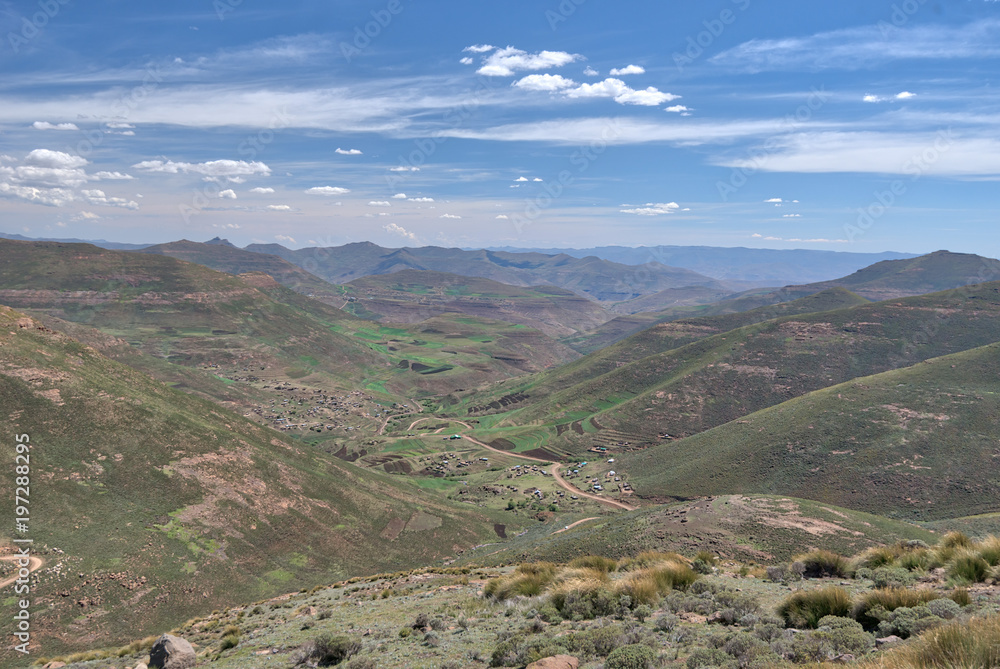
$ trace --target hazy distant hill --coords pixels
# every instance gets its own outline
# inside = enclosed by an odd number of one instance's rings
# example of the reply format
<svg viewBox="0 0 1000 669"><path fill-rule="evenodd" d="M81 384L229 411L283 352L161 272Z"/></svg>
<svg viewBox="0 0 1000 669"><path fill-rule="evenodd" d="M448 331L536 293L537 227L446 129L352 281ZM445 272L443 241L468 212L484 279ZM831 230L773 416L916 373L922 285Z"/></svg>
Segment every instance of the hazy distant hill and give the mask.
<svg viewBox="0 0 1000 669"><path fill-rule="evenodd" d="M915 257L916 254L890 252L878 253L858 253L812 250L787 250L693 246L668 246L636 247L607 246L585 249L528 249L509 247L494 248L499 251L520 252L562 253L576 257L593 256L620 263L632 265L654 262L688 269L722 280L753 282L761 286L809 283L823 281L846 275L880 261Z"/></svg>
<svg viewBox="0 0 1000 669"><path fill-rule="evenodd" d="M201 265L219 271L236 275L251 272L262 272L270 275L281 284L297 292L309 294L328 302L335 301L340 293L337 287L279 257L266 254L254 253L237 248L226 241L217 238L205 243L193 242L186 240L150 246L142 249L142 253L165 255Z"/></svg>
<svg viewBox="0 0 1000 669"><path fill-rule="evenodd" d="M146 248L150 244L133 244L107 241L103 240L60 239L52 238L33 238L27 237L17 234L12 234L0 232L0 239L8 239L22 241L49 241L69 243L85 243L94 245L103 248L117 250L136 250Z"/></svg>
<svg viewBox="0 0 1000 669"><path fill-rule="evenodd" d="M676 306L662 310L636 313L639 309L629 307L630 303L652 304L661 299L668 299L671 294L645 296L614 306L613 310L626 314L615 318L591 332L565 342L582 352L590 352L654 324L686 318L738 313L795 300L833 288L843 287L860 296L875 301L892 298L919 295L1000 279L1000 261L976 255L940 251L904 260L884 261L862 269L848 276L825 282L800 285L790 285L777 290L757 289L715 301L709 304Z"/></svg>
<svg viewBox="0 0 1000 669"><path fill-rule="evenodd" d="M576 258L565 254L551 255L539 253L510 253L481 250L475 251L434 247L387 249L368 242L328 248L307 248L293 251L276 244L247 246L246 250L279 256L332 283L345 283L364 276L386 274L406 269L444 271L465 276L485 278L515 286L554 285L603 302L618 302L672 288L691 286L705 286L724 292L733 292L740 289L692 271L653 263L639 268L592 257Z"/></svg>
<svg viewBox="0 0 1000 669"><path fill-rule="evenodd" d="M353 300L346 308L366 317L373 315L384 321L399 323L416 323L442 313L454 312L529 326L552 336L575 334L591 329L608 320L611 315L598 304L568 290L551 286L516 287L483 278L460 276L452 273L417 270L404 270L386 275L374 275L357 279L343 286L344 294Z"/></svg>

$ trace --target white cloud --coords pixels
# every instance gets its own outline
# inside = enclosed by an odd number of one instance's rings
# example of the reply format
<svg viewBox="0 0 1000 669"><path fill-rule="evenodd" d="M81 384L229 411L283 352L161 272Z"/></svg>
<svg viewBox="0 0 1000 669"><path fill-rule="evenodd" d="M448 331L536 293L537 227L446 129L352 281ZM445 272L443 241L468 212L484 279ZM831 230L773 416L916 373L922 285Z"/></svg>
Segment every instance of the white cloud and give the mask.
<svg viewBox="0 0 1000 669"><path fill-rule="evenodd" d="M872 94L867 94L863 97L863 101L867 103L878 103L883 101L884 99Z"/></svg>
<svg viewBox="0 0 1000 669"><path fill-rule="evenodd" d="M124 122L110 122L105 125L109 128L114 129L133 129L137 126Z"/></svg>
<svg viewBox="0 0 1000 669"><path fill-rule="evenodd" d="M324 186L322 187L312 187L304 192L308 194L328 196L345 194L350 192L349 189L338 187Z"/></svg>
<svg viewBox="0 0 1000 669"><path fill-rule="evenodd" d="M517 182L527 182L530 180L522 175L515 180Z"/></svg>
<svg viewBox="0 0 1000 669"><path fill-rule="evenodd" d="M584 69L583 75L587 76L599 76L600 72L592 67L589 66Z"/></svg>
<svg viewBox="0 0 1000 669"><path fill-rule="evenodd" d="M416 198L410 198L407 200L411 202L422 203L433 203L435 200L429 197L420 197Z"/></svg>
<svg viewBox="0 0 1000 669"><path fill-rule="evenodd" d="M683 105L676 105L665 108L665 111L673 113L681 113L690 112L691 109Z"/></svg>
<svg viewBox="0 0 1000 669"><path fill-rule="evenodd" d="M405 193L397 193L392 196L392 199L398 199L403 200L407 199L407 197Z"/></svg>
<svg viewBox="0 0 1000 669"><path fill-rule="evenodd" d="M257 187L250 189L250 193L261 194L273 194L275 191L275 189L270 187Z"/></svg>
<svg viewBox="0 0 1000 669"><path fill-rule="evenodd" d="M236 200L237 196L234 190L230 189L220 191L218 197L222 199L231 199Z"/></svg>
<svg viewBox="0 0 1000 669"><path fill-rule="evenodd" d="M289 236L283 235L275 235L275 238L277 241L293 244L297 243L295 239Z"/></svg>
<svg viewBox="0 0 1000 669"><path fill-rule="evenodd" d="M398 225L394 224L384 225L382 229L391 234L398 235L406 239L414 242L418 242L417 236L413 233Z"/></svg>
<svg viewBox="0 0 1000 669"><path fill-rule="evenodd" d="M421 168L412 166L396 166L398 167L393 167L388 170L394 172L419 172Z"/></svg>
<svg viewBox="0 0 1000 669"><path fill-rule="evenodd" d="M286 205L269 205L265 207L265 211L278 212L288 212L293 211L293 207Z"/></svg>
<svg viewBox="0 0 1000 669"><path fill-rule="evenodd" d="M536 177L531 180L534 182L543 182L544 180Z"/></svg>
<svg viewBox="0 0 1000 669"><path fill-rule="evenodd" d="M786 218L801 218L801 214L785 214L781 217Z"/></svg>
<svg viewBox="0 0 1000 669"><path fill-rule="evenodd" d="M462 52L481 53L485 53L491 51L497 48L495 46L484 44L479 45L474 45L464 48Z"/></svg>
<svg viewBox="0 0 1000 669"><path fill-rule="evenodd" d="M461 219L462 217L458 215L448 214L444 214L439 218L446 219Z"/></svg>
<svg viewBox="0 0 1000 669"><path fill-rule="evenodd" d="M57 151L45 149L37 149L30 152L26 157L24 161L26 165L56 169L79 168L87 165L89 161L81 157Z"/></svg>
<svg viewBox="0 0 1000 669"><path fill-rule="evenodd" d="M532 74L514 82L512 86L532 91L543 91L554 92L577 86L576 82L560 75L540 74Z"/></svg>
<svg viewBox="0 0 1000 669"><path fill-rule="evenodd" d="M501 215L496 216L496 220L509 220L509 217L506 215L501 214Z"/></svg>
<svg viewBox="0 0 1000 669"><path fill-rule="evenodd" d="M134 164L133 168L155 173L165 173L169 174L188 173L200 174L213 177L271 175L271 169L265 163L228 160L220 160L197 163L151 160Z"/></svg>
<svg viewBox="0 0 1000 669"><path fill-rule="evenodd" d="M900 100L910 99L917 96L913 93L908 91L904 91L899 93L895 96L895 99Z"/></svg>
<svg viewBox="0 0 1000 669"><path fill-rule="evenodd" d="M378 207L392 207L391 203L387 201L370 201L367 206Z"/></svg>
<svg viewBox="0 0 1000 669"><path fill-rule="evenodd" d="M623 68L614 68L610 70L610 75L615 76L619 76L643 74L645 73L645 69L643 67L631 64Z"/></svg>
<svg viewBox="0 0 1000 669"><path fill-rule="evenodd" d="M68 130L70 131L79 130L79 127L73 123L64 123L54 124L43 121L37 121L32 124L32 128L39 130Z"/></svg>
<svg viewBox="0 0 1000 669"><path fill-rule="evenodd" d="M570 98L611 98L621 104L626 104L646 106L654 106L677 99L681 96L662 92L653 87L642 90L634 90L627 85L622 80L614 78L608 78L603 81L591 84L585 83L576 88L565 90L565 95Z"/></svg>
<svg viewBox="0 0 1000 669"><path fill-rule="evenodd" d="M81 220L97 220L101 218L98 214L92 212L86 211L81 211L73 216L72 220L76 221Z"/></svg>
<svg viewBox="0 0 1000 669"><path fill-rule="evenodd" d="M770 70L812 70L829 68L847 70L870 68L882 63L904 60L985 59L1000 56L1000 18L987 18L962 26L946 26L939 23L895 27L884 21L866 26L824 32L803 38L784 38L769 40L751 40L710 58L711 64L755 72Z"/></svg>
<svg viewBox="0 0 1000 669"><path fill-rule="evenodd" d="M770 199L763 201L766 203L779 204L784 202L782 198L770 198Z"/></svg>
<svg viewBox="0 0 1000 669"><path fill-rule="evenodd" d="M93 177L97 180L133 180L136 178L126 173L101 171L94 174Z"/></svg>
<svg viewBox="0 0 1000 669"><path fill-rule="evenodd" d="M645 216L654 216L670 214L679 209L679 205L673 201L669 203L648 203L641 207L635 207L620 210L620 213Z"/></svg>
<svg viewBox="0 0 1000 669"><path fill-rule="evenodd" d="M581 58L581 55L558 51L542 51L534 54L509 46L508 47L494 51L484 59L482 67L478 68L477 73L486 76L512 76L516 71L533 70L539 70L563 66Z"/></svg>
<svg viewBox="0 0 1000 669"><path fill-rule="evenodd" d="M474 63L474 59L470 57L462 57L459 62L464 65L471 65Z"/></svg>
<svg viewBox="0 0 1000 669"><path fill-rule="evenodd" d="M44 189L28 186L21 186L0 181L0 195L18 198L36 204L50 206L63 207L76 199L72 191L60 188L50 188Z"/></svg>
<svg viewBox="0 0 1000 669"><path fill-rule="evenodd" d="M336 154L343 155L363 155L362 151L358 149L353 149L345 150L338 147L335 151Z"/></svg>
<svg viewBox="0 0 1000 669"><path fill-rule="evenodd" d="M81 193L89 204L123 208L131 210L136 210L140 207L137 202L115 197L108 197L103 190L82 190Z"/></svg>

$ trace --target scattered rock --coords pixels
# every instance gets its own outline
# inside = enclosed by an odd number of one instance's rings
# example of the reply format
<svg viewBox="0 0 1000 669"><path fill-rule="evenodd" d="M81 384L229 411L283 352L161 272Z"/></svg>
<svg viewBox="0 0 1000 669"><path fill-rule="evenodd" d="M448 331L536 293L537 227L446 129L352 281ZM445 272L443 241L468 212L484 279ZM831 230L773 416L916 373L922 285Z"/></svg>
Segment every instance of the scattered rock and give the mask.
<svg viewBox="0 0 1000 669"><path fill-rule="evenodd" d="M891 636L876 639L876 648L882 648L886 646L898 643L904 641L901 637L894 635L889 635Z"/></svg>
<svg viewBox="0 0 1000 669"><path fill-rule="evenodd" d="M58 669L67 666L66 663L59 661L53 661L44 665L43 669Z"/></svg>
<svg viewBox="0 0 1000 669"><path fill-rule="evenodd" d="M577 658L566 655L559 655L551 657L544 658L527 666L527 669L578 669L580 662Z"/></svg>
<svg viewBox="0 0 1000 669"><path fill-rule="evenodd" d="M855 656L851 654L843 654L833 658L831 661L834 663L845 664L850 663L855 661Z"/></svg>
<svg viewBox="0 0 1000 669"><path fill-rule="evenodd" d="M706 624L724 624L725 620L722 614L719 610L709 615L706 620Z"/></svg>
<svg viewBox="0 0 1000 669"><path fill-rule="evenodd" d="M150 652L150 667L154 669L188 669L196 665L196 654L190 643L184 639L168 634L164 634L153 645Z"/></svg>

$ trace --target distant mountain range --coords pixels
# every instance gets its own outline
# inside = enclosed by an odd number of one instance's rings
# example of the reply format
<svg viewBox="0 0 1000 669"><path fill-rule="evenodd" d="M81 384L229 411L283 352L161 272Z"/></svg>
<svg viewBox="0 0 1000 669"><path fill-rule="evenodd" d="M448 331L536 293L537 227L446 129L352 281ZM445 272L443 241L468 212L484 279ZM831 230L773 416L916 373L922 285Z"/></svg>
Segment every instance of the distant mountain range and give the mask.
<svg viewBox="0 0 1000 669"><path fill-rule="evenodd" d="M628 247L606 246L583 249L493 247L489 250L516 253L566 254L575 257L595 256L602 259L629 265L637 265L653 262L691 270L724 281L746 281L762 286L777 286L818 282L844 276L880 261L911 258L917 255L897 252L865 253L796 249L792 250L759 249L738 247L676 246Z"/></svg>

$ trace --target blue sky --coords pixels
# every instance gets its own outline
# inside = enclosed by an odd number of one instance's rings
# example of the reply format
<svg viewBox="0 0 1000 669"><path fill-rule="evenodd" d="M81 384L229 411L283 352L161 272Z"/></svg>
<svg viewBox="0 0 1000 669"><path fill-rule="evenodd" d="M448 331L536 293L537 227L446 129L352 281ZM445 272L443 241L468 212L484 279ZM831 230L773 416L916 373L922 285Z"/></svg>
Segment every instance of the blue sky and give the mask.
<svg viewBox="0 0 1000 669"><path fill-rule="evenodd" d="M28 235L150 242L223 236L238 244L277 241L291 247L368 240L387 246L565 246L683 244L867 251L965 251L1000 256L997 216L1000 169L1000 3L983 0L810 2L749 0L614 3L590 0L490 3L399 0L347 1L176 0L169 3L59 0L0 2L0 230Z"/></svg>

